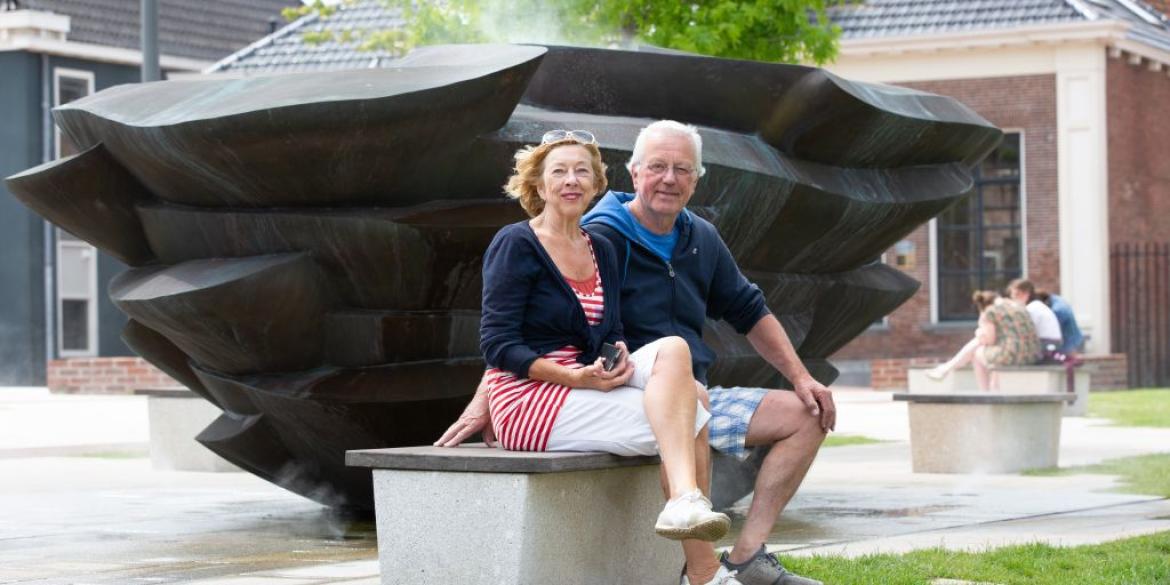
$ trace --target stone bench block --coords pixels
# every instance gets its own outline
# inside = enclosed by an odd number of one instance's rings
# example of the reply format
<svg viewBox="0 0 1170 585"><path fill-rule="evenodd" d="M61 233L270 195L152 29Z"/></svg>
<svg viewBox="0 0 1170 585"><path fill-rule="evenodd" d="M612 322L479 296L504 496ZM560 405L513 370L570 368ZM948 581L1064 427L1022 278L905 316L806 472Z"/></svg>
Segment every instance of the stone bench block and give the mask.
<svg viewBox="0 0 1170 585"><path fill-rule="evenodd" d="M372 468L381 580L382 584L448 585L456 583L478 583L488 585L562 585L676 584L683 559L679 544L657 536L652 528L664 501L659 482L657 457L624 458L598 453L514 453L479 445L455 448L417 447L347 452L347 465Z"/></svg>
<svg viewBox="0 0 1170 585"><path fill-rule="evenodd" d="M999 392L1008 393L1067 393L1067 374L1064 365L1032 365L1034 366L999 367L994 370L998 373ZM1084 416L1086 413L1092 369L1082 366L1074 370L1074 378L1075 400L1066 403L1063 410L1064 416Z"/></svg>
<svg viewBox="0 0 1170 585"><path fill-rule="evenodd" d="M972 368L959 368L941 380L933 380L927 374L934 366L928 367L908 367L907 372L907 388L910 393L943 393L978 390L978 387Z"/></svg>
<svg viewBox="0 0 1170 585"><path fill-rule="evenodd" d="M1057 467L1061 428L1061 409L1068 396L1054 393L1038 394L999 393L981 392L928 394L902 393L894 395L894 400L908 402L913 472L919 473L1013 473L1028 469Z"/></svg>
<svg viewBox="0 0 1170 585"><path fill-rule="evenodd" d="M140 389L133 393L147 396L151 464L154 470L217 472L241 471L237 467L214 453L195 440L196 435L223 413L220 409L193 392L184 388L169 388L165 389Z"/></svg>
<svg viewBox="0 0 1170 585"><path fill-rule="evenodd" d="M1063 365L1033 365L1029 366L998 367L993 370L998 373L998 388L994 392L1017 394L1053 393L1061 394L1066 393L1066 371ZM931 379L927 374L932 367L910 367L907 371L908 392L913 393L971 393L980 392L973 369L965 368L954 371L942 380ZM1082 416L1086 414L1092 367L1081 366L1074 371L1074 384L1076 399L1066 403L1063 409L1064 416Z"/></svg>

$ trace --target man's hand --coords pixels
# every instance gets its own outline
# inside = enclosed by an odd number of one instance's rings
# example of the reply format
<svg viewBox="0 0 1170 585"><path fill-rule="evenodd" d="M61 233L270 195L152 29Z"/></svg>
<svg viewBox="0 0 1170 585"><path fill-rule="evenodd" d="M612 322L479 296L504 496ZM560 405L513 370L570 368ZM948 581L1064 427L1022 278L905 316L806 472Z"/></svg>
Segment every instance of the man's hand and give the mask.
<svg viewBox="0 0 1170 585"><path fill-rule="evenodd" d="M456 447L474 433L482 431L483 440L490 447L495 447L495 438L490 419L488 404L487 381L486 373L480 383L474 396L456 422L451 425L439 440L434 443L435 446L444 447Z"/></svg>
<svg viewBox="0 0 1170 585"><path fill-rule="evenodd" d="M794 391L812 415L818 416L823 431L828 432L835 429L836 415L836 407L830 390L810 376L794 384Z"/></svg>

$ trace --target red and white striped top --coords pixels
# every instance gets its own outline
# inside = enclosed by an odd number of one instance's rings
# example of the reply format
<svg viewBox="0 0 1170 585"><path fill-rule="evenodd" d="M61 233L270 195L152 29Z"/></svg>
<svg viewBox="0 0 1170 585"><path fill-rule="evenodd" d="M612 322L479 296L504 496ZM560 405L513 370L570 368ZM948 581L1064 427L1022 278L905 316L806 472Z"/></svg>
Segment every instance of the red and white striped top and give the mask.
<svg viewBox="0 0 1170 585"><path fill-rule="evenodd" d="M521 451L545 451L553 424L570 390L567 386L525 378L519 378L510 372L494 368L488 371L489 407L493 428L497 438L505 449ZM590 327L601 323L604 313L604 292L591 241L586 233L585 236L593 259L594 276L581 282L565 278L581 304ZM576 361L582 350L570 345L547 353L543 357L563 366L574 369L584 366Z"/></svg>

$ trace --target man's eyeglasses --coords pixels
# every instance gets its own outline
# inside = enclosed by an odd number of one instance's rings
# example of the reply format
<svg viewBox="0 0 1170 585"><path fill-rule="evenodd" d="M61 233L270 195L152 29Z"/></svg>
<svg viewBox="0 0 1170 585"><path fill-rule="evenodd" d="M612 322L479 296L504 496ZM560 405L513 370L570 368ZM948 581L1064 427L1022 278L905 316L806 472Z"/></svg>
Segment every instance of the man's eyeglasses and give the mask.
<svg viewBox="0 0 1170 585"><path fill-rule="evenodd" d="M684 179L689 179L694 175L695 171L693 167L686 165L669 165L664 162L658 161L653 161L644 165L647 171L654 175L665 175L669 170L673 169L674 174L677 178Z"/></svg>
<svg viewBox="0 0 1170 585"><path fill-rule="evenodd" d="M545 133L542 137L541 144L547 144L564 140L570 140L585 144L598 144L595 136L590 132L583 130L573 130L557 129Z"/></svg>

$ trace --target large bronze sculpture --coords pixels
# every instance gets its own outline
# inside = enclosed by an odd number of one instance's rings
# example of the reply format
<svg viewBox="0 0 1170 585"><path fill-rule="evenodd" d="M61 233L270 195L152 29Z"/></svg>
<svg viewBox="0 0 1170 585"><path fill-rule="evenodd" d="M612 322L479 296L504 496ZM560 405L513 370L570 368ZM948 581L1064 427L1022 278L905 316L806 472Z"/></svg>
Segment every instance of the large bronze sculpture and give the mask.
<svg viewBox="0 0 1170 585"><path fill-rule="evenodd" d="M479 380L478 317L481 254L497 229L524 216L500 191L515 150L554 128L587 128L599 136L614 188L630 190L623 169L638 129L653 119L668 118L701 125L707 173L690 207L717 225L744 271L762 288L815 377L828 384L837 374L826 358L916 292L918 282L876 261L881 252L958 199L971 185L971 169L999 142L1000 131L955 100L894 87L848 82L820 69L669 54L536 46L455 46L422 48L387 69L249 78L158 82L115 87L54 110L56 122L85 151L8 178L9 189L33 210L133 267L111 284L111 298L131 319L122 335L135 351L225 411L197 440L247 471L326 504L362 508L372 505L368 472L344 467L345 450L430 443L457 416ZM707 333L721 357L710 373L713 384L782 385L735 332L715 325Z"/></svg>

